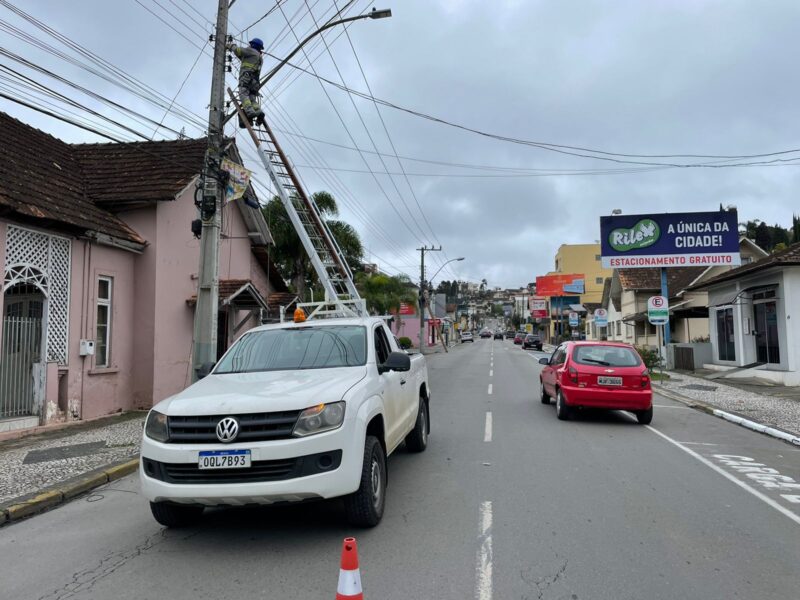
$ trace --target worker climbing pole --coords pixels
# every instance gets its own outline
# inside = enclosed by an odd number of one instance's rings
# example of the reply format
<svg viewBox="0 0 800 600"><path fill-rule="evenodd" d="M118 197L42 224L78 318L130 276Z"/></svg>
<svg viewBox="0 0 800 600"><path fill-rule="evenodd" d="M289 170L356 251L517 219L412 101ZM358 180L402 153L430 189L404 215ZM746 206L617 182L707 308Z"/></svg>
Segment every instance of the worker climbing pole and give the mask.
<svg viewBox="0 0 800 600"><path fill-rule="evenodd" d="M264 125L264 113L260 106L260 98L259 93L261 68L263 63L263 57L264 45L262 40L254 37L247 46L238 46L233 43L227 44L227 49L233 53L240 61L238 84L239 101L242 109L250 124ZM244 129L246 125L240 115L239 126Z"/></svg>

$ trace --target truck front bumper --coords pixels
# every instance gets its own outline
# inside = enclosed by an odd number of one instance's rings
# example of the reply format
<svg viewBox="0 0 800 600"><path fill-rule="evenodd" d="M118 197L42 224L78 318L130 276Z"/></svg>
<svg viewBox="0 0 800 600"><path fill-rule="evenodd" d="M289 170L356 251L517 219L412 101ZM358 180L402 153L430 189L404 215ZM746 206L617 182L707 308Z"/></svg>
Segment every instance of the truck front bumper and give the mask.
<svg viewBox="0 0 800 600"><path fill-rule="evenodd" d="M361 479L364 436L356 433L355 423L346 420L342 427L334 431L306 437L262 442L231 444L177 444L161 443L144 436L141 449L140 475L142 494L152 502L164 501L212 506L221 505L270 504L281 502L295 502L315 498L324 499L347 495L357 490ZM215 470L200 470L198 466L200 450L238 450L251 450L251 468Z"/></svg>

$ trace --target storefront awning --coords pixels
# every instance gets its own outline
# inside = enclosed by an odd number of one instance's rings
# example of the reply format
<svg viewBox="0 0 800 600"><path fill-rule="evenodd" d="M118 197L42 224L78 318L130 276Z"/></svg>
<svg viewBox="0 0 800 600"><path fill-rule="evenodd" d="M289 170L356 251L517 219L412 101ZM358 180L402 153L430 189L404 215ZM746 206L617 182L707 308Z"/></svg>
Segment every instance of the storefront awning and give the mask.
<svg viewBox="0 0 800 600"><path fill-rule="evenodd" d="M581 304L569 304L570 308L573 312L586 313L587 311L585 307Z"/></svg>

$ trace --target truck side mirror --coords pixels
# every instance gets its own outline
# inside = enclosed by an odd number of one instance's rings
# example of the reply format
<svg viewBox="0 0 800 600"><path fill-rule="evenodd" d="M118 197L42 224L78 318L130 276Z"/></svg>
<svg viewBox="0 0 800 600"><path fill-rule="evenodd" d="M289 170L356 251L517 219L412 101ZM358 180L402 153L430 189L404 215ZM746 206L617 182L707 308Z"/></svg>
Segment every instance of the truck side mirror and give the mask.
<svg viewBox="0 0 800 600"><path fill-rule="evenodd" d="M204 363L198 367L197 367L196 371L198 380L205 378L213 369L216 363Z"/></svg>
<svg viewBox="0 0 800 600"><path fill-rule="evenodd" d="M384 373L390 371L406 372L410 370L411 362L409 355L404 352L391 352L386 360L383 364L378 366L379 373Z"/></svg>

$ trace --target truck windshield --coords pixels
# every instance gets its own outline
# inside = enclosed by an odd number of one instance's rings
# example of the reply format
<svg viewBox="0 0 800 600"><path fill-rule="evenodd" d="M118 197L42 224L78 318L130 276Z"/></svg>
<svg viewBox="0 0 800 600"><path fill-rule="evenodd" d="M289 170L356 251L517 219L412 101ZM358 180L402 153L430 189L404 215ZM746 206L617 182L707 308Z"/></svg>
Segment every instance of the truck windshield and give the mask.
<svg viewBox="0 0 800 600"><path fill-rule="evenodd" d="M361 326L308 326L256 331L245 335L220 362L214 374L224 374L282 370L313 369L357 366L366 364L366 329Z"/></svg>

